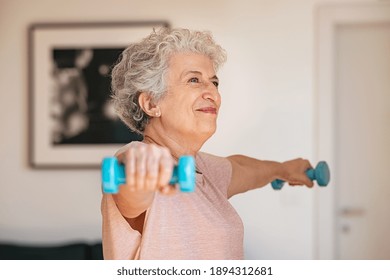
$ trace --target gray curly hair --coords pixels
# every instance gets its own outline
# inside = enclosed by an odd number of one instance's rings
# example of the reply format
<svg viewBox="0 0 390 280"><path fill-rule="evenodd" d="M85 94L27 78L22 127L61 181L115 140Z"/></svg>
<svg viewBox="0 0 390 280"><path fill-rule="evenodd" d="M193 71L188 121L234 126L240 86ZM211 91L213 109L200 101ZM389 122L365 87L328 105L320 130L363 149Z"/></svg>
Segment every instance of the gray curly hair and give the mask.
<svg viewBox="0 0 390 280"><path fill-rule="evenodd" d="M150 118L142 109L139 105L138 100L140 92L146 92L152 96L153 102L157 102L163 97L167 90L165 78L167 73L169 60L172 55L178 53L193 53L202 54L210 58L213 63L216 72L226 60L226 53L224 49L215 42L209 32L192 31L187 29L176 29L162 28L154 31L148 36L137 43L133 43L124 50L118 62L112 71L112 98L116 112L121 120L132 130L142 135Z"/></svg>

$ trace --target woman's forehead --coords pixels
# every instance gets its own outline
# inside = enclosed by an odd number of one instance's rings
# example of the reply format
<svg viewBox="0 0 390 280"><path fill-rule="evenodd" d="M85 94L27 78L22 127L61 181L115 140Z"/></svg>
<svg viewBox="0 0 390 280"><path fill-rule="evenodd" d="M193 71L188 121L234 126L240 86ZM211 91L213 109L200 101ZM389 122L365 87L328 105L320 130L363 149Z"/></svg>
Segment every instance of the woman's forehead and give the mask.
<svg viewBox="0 0 390 280"><path fill-rule="evenodd" d="M202 54L192 53L178 53L174 54L170 57L169 64L169 68L170 72L175 72L173 73L178 74L181 76L188 72L189 73L194 72L198 72L206 74L214 77L215 73L212 60L207 56Z"/></svg>

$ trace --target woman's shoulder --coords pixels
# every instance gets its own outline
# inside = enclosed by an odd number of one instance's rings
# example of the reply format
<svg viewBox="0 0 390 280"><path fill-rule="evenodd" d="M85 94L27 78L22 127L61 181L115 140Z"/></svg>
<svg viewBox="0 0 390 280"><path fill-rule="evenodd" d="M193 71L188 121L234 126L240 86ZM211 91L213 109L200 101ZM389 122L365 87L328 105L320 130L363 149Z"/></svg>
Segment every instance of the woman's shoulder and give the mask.
<svg viewBox="0 0 390 280"><path fill-rule="evenodd" d="M227 158L219 156L214 155L209 153L202 152L198 152L195 159L196 161L196 167L198 171L203 172L214 172L212 171L226 172L230 173L232 168L230 162Z"/></svg>
<svg viewBox="0 0 390 280"><path fill-rule="evenodd" d="M226 158L209 153L205 152L201 152L201 151L196 154L196 160L200 159L201 160L207 160L205 161L212 160L217 160L226 159Z"/></svg>
<svg viewBox="0 0 390 280"><path fill-rule="evenodd" d="M227 191L229 184L230 186L232 171L232 166L230 162L227 158L210 154L209 153L199 152L196 157L196 167L197 173L201 173L205 181L212 185L214 189L218 189L222 193L224 197L227 197Z"/></svg>

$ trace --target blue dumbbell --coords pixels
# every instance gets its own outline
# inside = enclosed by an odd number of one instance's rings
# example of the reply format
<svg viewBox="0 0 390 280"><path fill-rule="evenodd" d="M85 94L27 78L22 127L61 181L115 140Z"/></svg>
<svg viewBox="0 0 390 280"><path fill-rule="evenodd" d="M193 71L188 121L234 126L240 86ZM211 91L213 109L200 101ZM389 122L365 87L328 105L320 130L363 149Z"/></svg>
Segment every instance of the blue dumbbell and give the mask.
<svg viewBox="0 0 390 280"><path fill-rule="evenodd" d="M101 167L102 177L102 189L104 193L109 193L113 194L118 193L120 185L125 184L126 180L125 169L124 165L119 162L116 157L107 157L103 159ZM193 156L183 156L179 158L178 165L175 166L173 172L172 177L169 183L170 185L179 184L181 192L193 192L195 188L195 162Z"/></svg>
<svg viewBox="0 0 390 280"><path fill-rule="evenodd" d="M319 162L315 168L316 169L309 169L306 171L306 175L307 175L309 179L313 181L316 180L318 185L322 187L323 187L327 186L330 180L330 171L328 165L325 161L320 161L322 162ZM284 182L283 180L275 179L271 184L271 185L274 190L279 190L283 188Z"/></svg>

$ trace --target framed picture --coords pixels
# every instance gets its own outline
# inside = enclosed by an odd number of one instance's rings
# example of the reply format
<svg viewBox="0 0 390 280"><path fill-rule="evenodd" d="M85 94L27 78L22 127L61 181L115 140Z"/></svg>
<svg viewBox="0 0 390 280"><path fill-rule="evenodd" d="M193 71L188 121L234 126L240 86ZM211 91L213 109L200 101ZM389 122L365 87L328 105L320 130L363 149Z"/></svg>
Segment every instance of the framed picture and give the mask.
<svg viewBox="0 0 390 280"><path fill-rule="evenodd" d="M129 142L143 139L138 135L131 131L117 117L110 101L111 73L113 65L117 62L122 51L131 43L145 37L155 28L169 25L164 21L150 22L90 23L62 23L50 24L42 23L30 25L28 33L29 39L29 102L30 106L29 119L29 162L33 168L99 167L103 157L113 155L118 148Z"/></svg>

